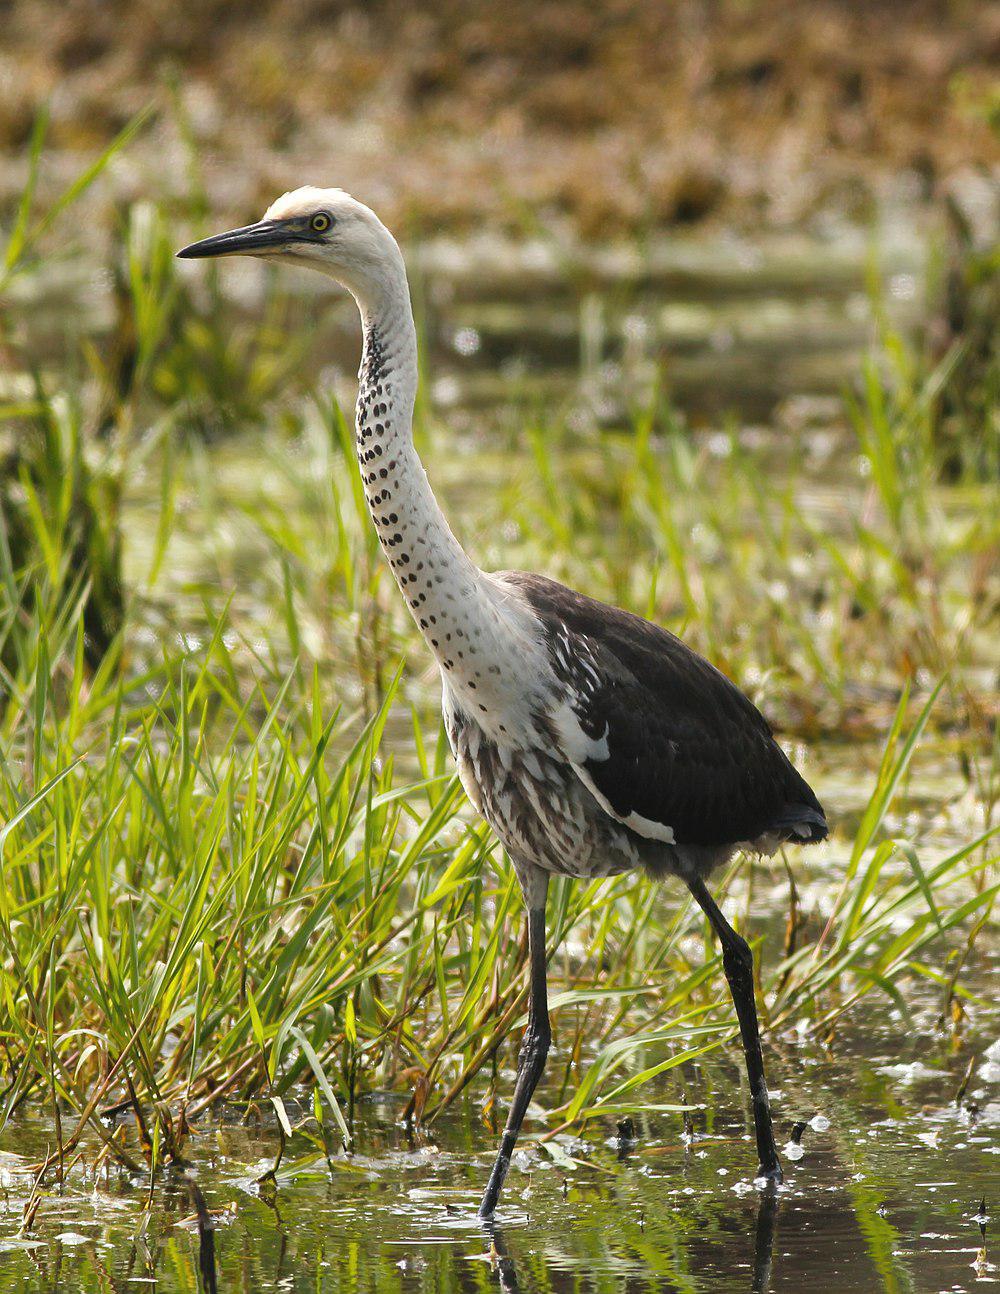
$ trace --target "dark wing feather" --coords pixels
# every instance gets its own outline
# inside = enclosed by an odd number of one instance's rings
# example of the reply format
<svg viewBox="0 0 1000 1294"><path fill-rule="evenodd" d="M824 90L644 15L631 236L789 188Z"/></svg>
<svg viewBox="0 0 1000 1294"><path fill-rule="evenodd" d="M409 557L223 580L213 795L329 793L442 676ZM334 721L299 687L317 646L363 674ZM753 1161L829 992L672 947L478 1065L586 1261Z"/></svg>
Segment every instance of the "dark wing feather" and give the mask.
<svg viewBox="0 0 1000 1294"><path fill-rule="evenodd" d="M671 829L677 844L719 845L752 841L773 832L782 838L810 841L826 837L826 821L818 799L775 741L765 718L728 678L670 633L634 615L586 597L542 576L504 571L502 578L518 587L542 622L555 668L569 688L576 717L587 736L599 741L606 734L610 757L585 761L586 773L619 819L633 814Z"/></svg>

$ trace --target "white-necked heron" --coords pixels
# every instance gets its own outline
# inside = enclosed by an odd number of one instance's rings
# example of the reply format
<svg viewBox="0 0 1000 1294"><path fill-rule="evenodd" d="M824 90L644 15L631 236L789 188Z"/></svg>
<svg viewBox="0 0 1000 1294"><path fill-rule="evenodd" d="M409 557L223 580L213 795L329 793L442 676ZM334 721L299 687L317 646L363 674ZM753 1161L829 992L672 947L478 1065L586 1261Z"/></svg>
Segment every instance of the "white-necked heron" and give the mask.
<svg viewBox="0 0 1000 1294"><path fill-rule="evenodd" d="M751 949L723 916L705 885L707 876L742 848L769 855L785 842L813 843L827 837L823 807L775 740L765 718L731 681L669 632L534 573L483 571L465 554L436 502L411 436L418 372L416 336L404 263L397 242L370 209L340 190L306 187L278 198L260 222L196 242L177 254L186 258L244 254L313 267L350 290L360 308L364 337L356 415L357 455L372 519L400 590L441 671L444 721L461 780L472 802L499 837L515 867L527 908L530 973L529 1011L512 1102L498 1155L480 1207L481 1217L492 1217L525 1112L545 1064L550 1041L546 988L545 903L550 874L592 878L642 868L656 877L676 875L685 883L717 935L740 1027L750 1088L761 1177L780 1181L756 1012Z"/></svg>

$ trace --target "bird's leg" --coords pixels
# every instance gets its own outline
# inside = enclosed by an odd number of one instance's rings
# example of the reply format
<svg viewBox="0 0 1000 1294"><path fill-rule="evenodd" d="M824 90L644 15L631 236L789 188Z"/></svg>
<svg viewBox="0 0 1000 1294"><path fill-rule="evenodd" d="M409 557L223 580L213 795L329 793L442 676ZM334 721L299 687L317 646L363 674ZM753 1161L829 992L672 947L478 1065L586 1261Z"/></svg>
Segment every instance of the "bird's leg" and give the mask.
<svg viewBox="0 0 1000 1294"><path fill-rule="evenodd" d="M519 1056L516 1082L511 1105L497 1157L479 1209L479 1217L485 1219L492 1217L496 1207L522 1122L533 1092L544 1069L551 1039L547 1004L545 934L545 904L546 874L535 872L545 878L530 897L537 899L537 889L541 889L541 904L529 906L527 919L530 968L529 1005L528 1022Z"/></svg>
<svg viewBox="0 0 1000 1294"><path fill-rule="evenodd" d="M763 1062L754 991L752 951L747 943L728 923L702 880L698 878L688 882L691 893L706 915L722 947L724 968L739 1022L751 1095L759 1163L758 1175L777 1183L782 1182L782 1173L775 1143Z"/></svg>

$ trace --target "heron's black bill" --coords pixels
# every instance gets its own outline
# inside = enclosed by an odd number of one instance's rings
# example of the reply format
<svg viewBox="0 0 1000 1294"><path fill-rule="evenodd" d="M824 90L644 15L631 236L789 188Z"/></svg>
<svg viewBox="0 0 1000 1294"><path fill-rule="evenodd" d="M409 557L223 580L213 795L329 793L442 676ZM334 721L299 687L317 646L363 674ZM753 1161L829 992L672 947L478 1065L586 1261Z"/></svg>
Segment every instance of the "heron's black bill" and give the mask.
<svg viewBox="0 0 1000 1294"><path fill-rule="evenodd" d="M289 231L280 222L262 221L254 224L209 237L184 247L176 253L177 257L187 259L212 257L243 253L261 253L287 245L289 238Z"/></svg>

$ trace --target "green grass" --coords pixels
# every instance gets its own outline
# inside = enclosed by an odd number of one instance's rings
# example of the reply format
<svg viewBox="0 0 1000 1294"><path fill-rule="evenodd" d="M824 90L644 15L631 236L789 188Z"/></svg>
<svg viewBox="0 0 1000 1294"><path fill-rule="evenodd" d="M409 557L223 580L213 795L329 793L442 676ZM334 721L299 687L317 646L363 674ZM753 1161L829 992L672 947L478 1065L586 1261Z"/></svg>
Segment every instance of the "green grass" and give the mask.
<svg viewBox="0 0 1000 1294"><path fill-rule="evenodd" d="M525 983L519 896L512 875L488 866L494 847L483 827L467 818L438 733L417 732L418 777L396 777L384 725L400 703L395 679L375 716L327 704L317 670L293 669L284 679L242 684L222 618L210 642L134 677L88 671L79 630L75 650L49 658L42 637L35 676L9 709L0 794L4 886L0 899L6 1062L5 1116L26 1098L56 1100L70 1119L65 1146L130 1084L154 1110L200 1112L217 1099L289 1094L319 1083L334 1120L348 1122L359 1090L412 1084L415 1070L430 1084L429 1114L447 1103L491 1060L497 1044L522 1017ZM716 954L687 906L669 908L657 886L625 876L609 882L557 886L549 917L553 950L572 932L575 952L553 956L554 1005L576 1022L575 1063L557 1119L568 1122L632 1106L641 1082L725 1040L733 1028ZM761 991L772 1027L806 1014L826 1028L871 988L889 993L905 1010L905 974L947 977L947 956L995 901L983 838L929 860L917 844L885 833L884 820L930 713L929 701L908 731L904 698L826 930L797 947L769 950Z"/></svg>
<svg viewBox="0 0 1000 1294"><path fill-rule="evenodd" d="M164 214L145 208L126 221L117 336L72 372L47 374L4 408L12 438L0 526L0 1130L23 1101L44 1101L58 1118L51 1163L71 1158L85 1131L131 1168L183 1154L184 1124L217 1103L316 1094L315 1114L329 1144L349 1140L358 1095L385 1086L412 1094L412 1113L429 1121L494 1068L524 1013L526 974L519 892L490 835L468 810L446 754L428 660L382 564L356 476L350 425L328 396L308 391L278 321L295 318L274 285L261 321L232 334L217 281L199 304L177 280L168 249L183 240ZM995 669L997 509L987 453L956 457L953 401L945 473L936 430L942 402L963 373L961 343L932 366L886 335L845 403L828 459L790 431L754 443L736 426L696 435L660 400L613 433L571 431L551 409L476 439L470 456L449 453L456 433L421 404L418 440L448 510L484 564L537 568L654 617L681 632L764 703L810 768L824 742L854 773L854 794L829 847L833 900L821 914L793 909L787 932L764 946L759 998L769 1028L801 1022L828 1035L866 993L886 993L904 1014L913 977L937 982L947 1007L970 996L962 980L996 900L994 839L1000 751L990 740L990 671ZM641 1106L647 1080L733 1038L734 1023L716 953L700 915L670 891L631 875L588 885L557 883L550 903L551 989L565 1062L549 1104L553 1128ZM7 241L6 274L31 275L49 229L76 192L32 222L42 134L36 135L31 180ZM920 762L949 776L948 799L966 798L959 839L944 847L910 780ZM754 885L784 884L780 860L770 875L741 863L719 885L749 910ZM144 1115L132 1142L108 1131L100 1110L132 1098ZM960 433L980 447L997 433L990 407ZM99 614L110 597L120 621ZM492 1083L473 1088L489 1105Z"/></svg>

